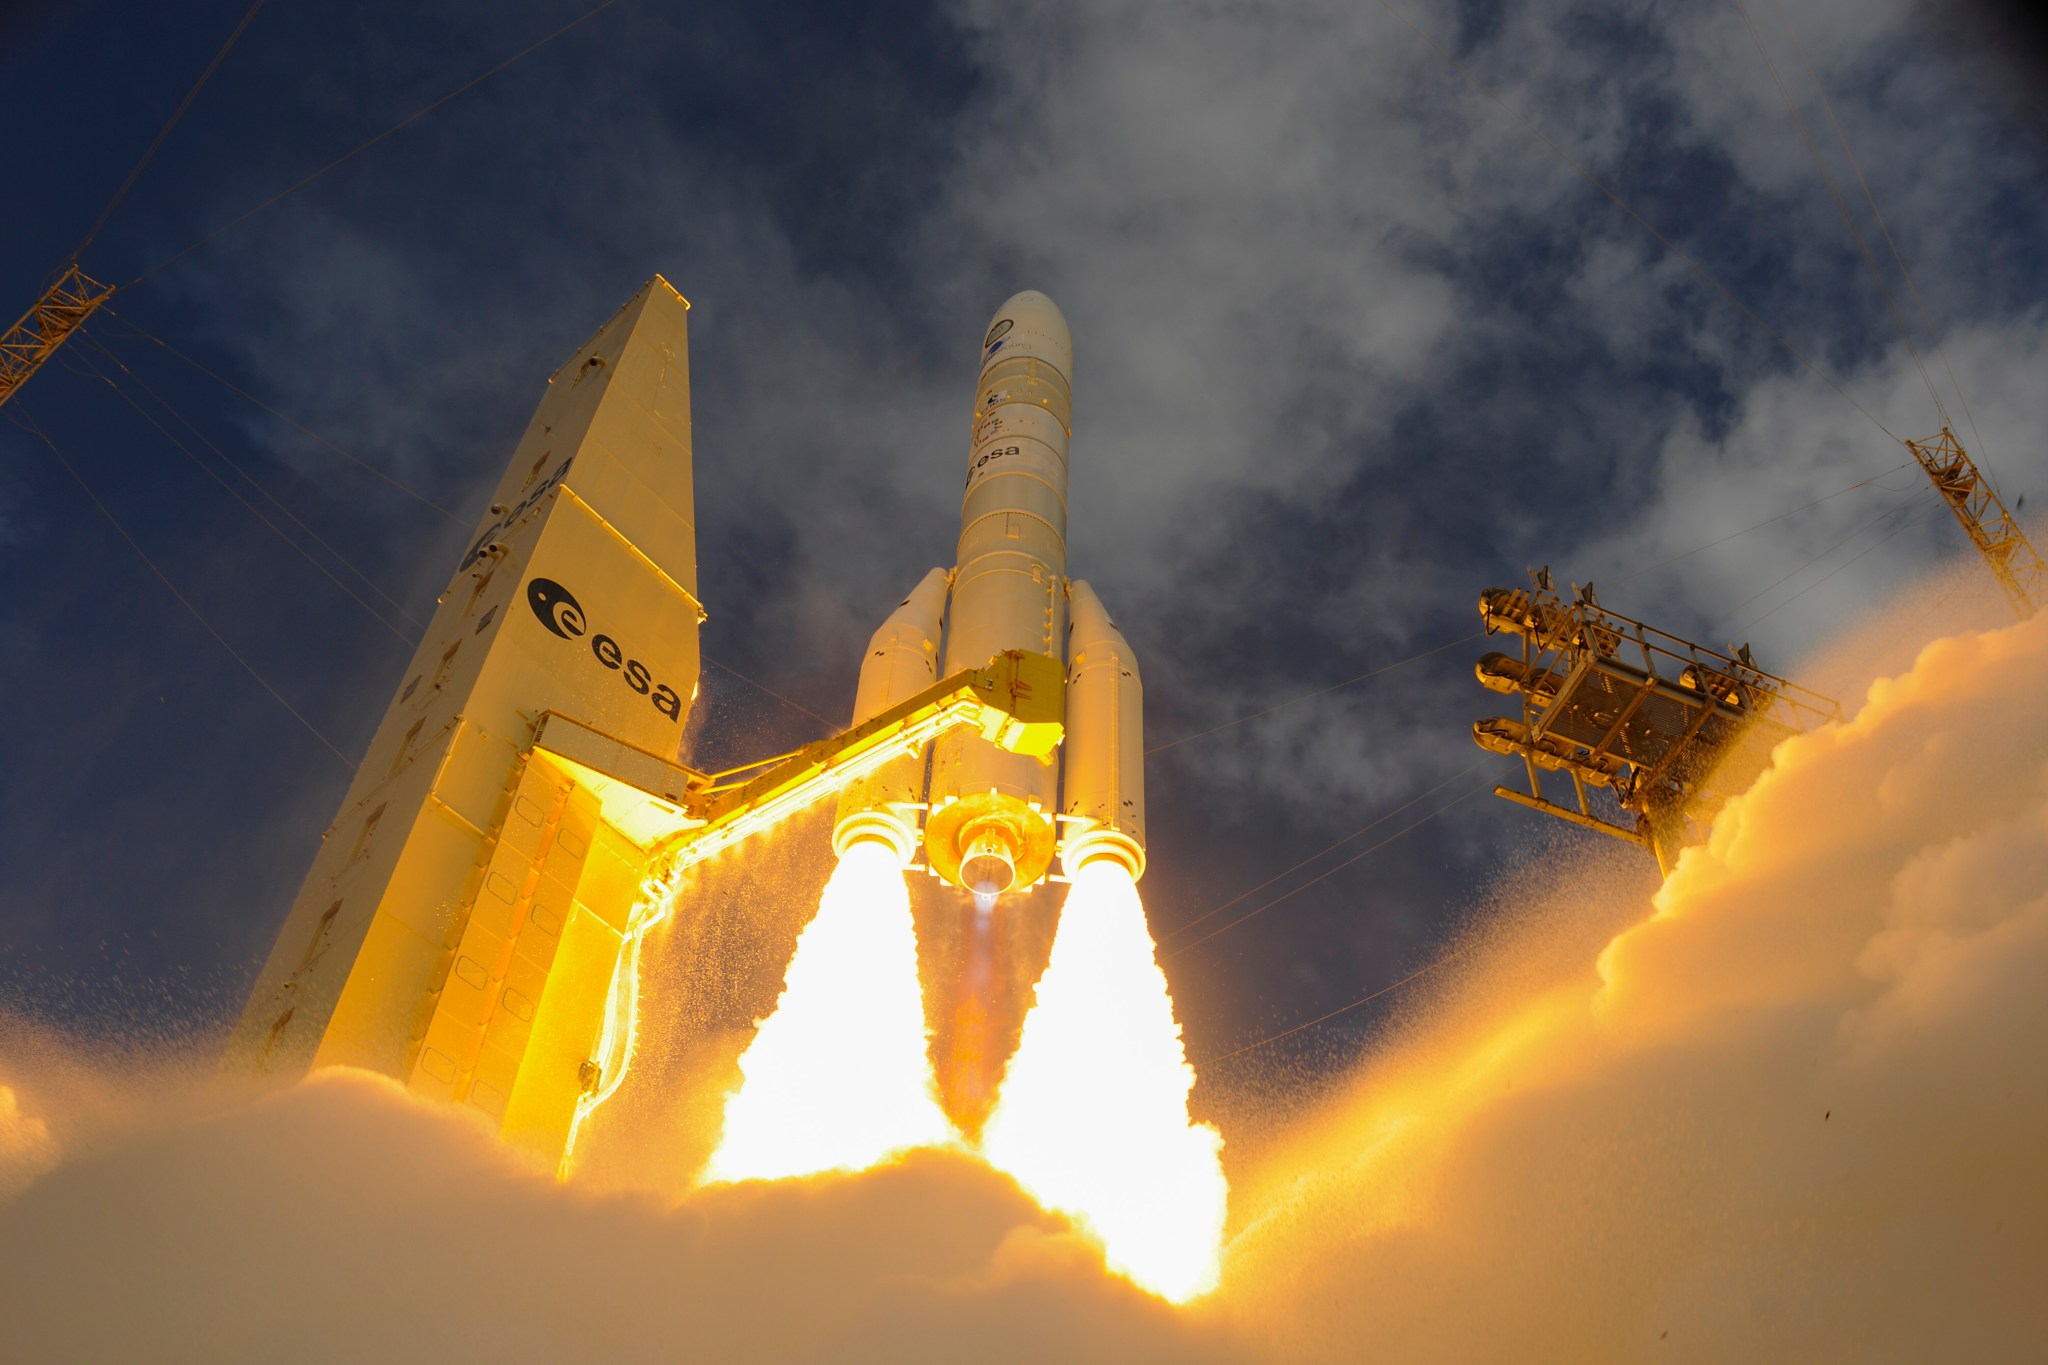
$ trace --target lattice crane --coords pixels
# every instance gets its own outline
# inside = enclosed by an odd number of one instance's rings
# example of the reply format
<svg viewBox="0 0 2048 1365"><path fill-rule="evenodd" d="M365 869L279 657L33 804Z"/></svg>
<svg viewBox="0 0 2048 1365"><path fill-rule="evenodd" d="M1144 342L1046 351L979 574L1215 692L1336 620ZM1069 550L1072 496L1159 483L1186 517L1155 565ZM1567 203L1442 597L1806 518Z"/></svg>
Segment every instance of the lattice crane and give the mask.
<svg viewBox="0 0 2048 1365"><path fill-rule="evenodd" d="M2048 594L2048 571L1989 482L1978 469L1949 427L1945 426L1937 437L1905 443L1956 517L1997 580L2021 620L2031 617Z"/></svg>
<svg viewBox="0 0 2048 1365"><path fill-rule="evenodd" d="M72 263L0 340L0 405L4 405L84 322L115 292L114 287L94 281Z"/></svg>

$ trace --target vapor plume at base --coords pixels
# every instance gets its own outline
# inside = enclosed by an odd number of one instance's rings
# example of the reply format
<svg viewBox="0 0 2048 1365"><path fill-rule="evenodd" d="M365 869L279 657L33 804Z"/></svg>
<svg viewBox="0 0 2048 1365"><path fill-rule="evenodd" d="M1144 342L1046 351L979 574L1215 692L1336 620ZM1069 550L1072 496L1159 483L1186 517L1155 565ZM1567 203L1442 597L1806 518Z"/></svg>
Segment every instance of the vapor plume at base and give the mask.
<svg viewBox="0 0 2048 1365"><path fill-rule="evenodd" d="M333 1069L259 1102L160 1123L78 1152L0 1209L0 1356L13 1360L210 1362L484 1360L551 1365L580 1360L916 1361L1077 1359L1098 1348L1134 1360L1218 1359L1170 1309L1103 1271L1093 1252L977 1161L928 1151L857 1176L719 1186L680 1202L586 1193L525 1168L469 1115L418 1101L371 1074Z"/></svg>
<svg viewBox="0 0 2048 1365"><path fill-rule="evenodd" d="M1135 884L1123 866L1103 858L1079 870L1063 908L1050 959L982 1137L982 1153L1047 1207L1067 1214L1102 1241L1109 1265L1169 1300L1184 1301L1214 1288L1227 1199L1217 1129L1189 1121L1187 1102L1194 1079Z"/></svg>
<svg viewBox="0 0 2048 1365"><path fill-rule="evenodd" d="M1364 1342L1393 1359L1930 1360L2027 1358L2048 1335L2048 1304L2036 1289L2048 1256L2048 992L2048 615L2023 625L1935 641L1902 676L1873 683L1850 721L1780 745L1769 771L1718 816L1709 844L1688 851L1643 918L1576 962L1532 977L1523 965L1541 952L1504 929L1504 950L1383 1046L1335 1104L1269 1153L1240 1191L1254 1211L1232 1245L1222 1295L1283 1359L1349 1360ZM1601 883L1564 878L1549 891L1560 937L1600 909Z"/></svg>
<svg viewBox="0 0 2048 1365"><path fill-rule="evenodd" d="M827 1171L859 1171L906 1149L956 1142L952 1125L940 1106L931 1063L913 920L900 866L891 850L876 842L859 842L847 849L821 897L819 913L799 938L780 1000L738 1062L744 1081L727 1102L722 1138L703 1175L706 1182L785 1178Z"/></svg>
<svg viewBox="0 0 2048 1365"><path fill-rule="evenodd" d="M920 1360L1889 1361L2032 1359L2048 1332L2039 1274L2048 1261L2048 991L2048 616L2027 625L1937 641L1896 677L1873 685L1849 722L1790 744L1647 905L1633 880L1572 864L1506 889L1494 935L1428 981L1454 978L1380 1038L1338 1095L1233 1171L1233 1228L1217 1292L1176 1310L1104 1270L1096 1250L971 1156L921 1151L861 1175L715 1186L678 1200L562 1187L521 1167L478 1125L369 1076L332 1071L259 1102L109 1068L110 1100L0 1018L0 1082L15 1094L16 1167L0 1144L0 1354L28 1360Z"/></svg>
<svg viewBox="0 0 2048 1365"><path fill-rule="evenodd" d="M15 1089L0 1084L0 1198L12 1193L15 1189L26 1185L47 1166L54 1163L55 1149L46 1120L23 1113Z"/></svg>

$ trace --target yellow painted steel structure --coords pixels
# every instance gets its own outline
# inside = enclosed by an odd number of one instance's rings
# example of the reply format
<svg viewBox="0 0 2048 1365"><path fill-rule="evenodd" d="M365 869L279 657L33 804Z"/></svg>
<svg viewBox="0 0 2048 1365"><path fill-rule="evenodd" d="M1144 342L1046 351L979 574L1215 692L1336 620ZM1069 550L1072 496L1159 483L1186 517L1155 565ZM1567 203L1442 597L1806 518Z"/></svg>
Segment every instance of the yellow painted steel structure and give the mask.
<svg viewBox="0 0 2048 1365"><path fill-rule="evenodd" d="M0 406L5 404L85 321L115 292L115 288L90 279L73 263L46 289L29 311L0 337Z"/></svg>
<svg viewBox="0 0 2048 1365"><path fill-rule="evenodd" d="M577 1125L616 1088L630 1058L640 939L662 918L688 866L965 726L1005 751L1043 759L1063 738L1062 664L1052 656L1012 651L937 683L845 732L724 785L675 761L699 669L686 301L657 276L556 373L455 573L291 909L228 1046L228 1067L282 1080L338 1064L398 1078L416 1093L479 1110L516 1146L565 1173Z"/></svg>
<svg viewBox="0 0 2048 1365"><path fill-rule="evenodd" d="M1521 718L1493 717L1475 723L1472 736L1482 750L1524 760L1529 792L1498 785L1494 795L1647 848L1667 875L1685 844L1702 835L1721 803L1748 786L1765 763L1770 746L1737 744L1746 737L1785 737L1842 717L1838 703L1757 667L1746 645L1726 655L1601 607L1589 583L1568 602L1553 589L1548 569L1532 572L1530 588L1488 588L1478 599L1485 632L1519 637L1520 657L1495 652L1477 662L1476 679L1489 690L1521 699ZM1575 808L1545 798L1540 773L1560 773L1572 782ZM1593 792L1604 793L1619 821L1596 811Z"/></svg>
<svg viewBox="0 0 2048 1365"><path fill-rule="evenodd" d="M485 1112L536 1152L561 1147L583 1083L578 1070L595 1048L606 994L644 874L647 852L628 825L604 821L599 797L533 743L549 711L571 716L636 751L674 756L700 668L685 300L656 277L556 373L439 605L314 861L229 1045L232 1063L284 1078L324 1064L364 1067Z"/></svg>
<svg viewBox="0 0 2048 1365"><path fill-rule="evenodd" d="M1936 438L1905 442L1986 563L2019 619L2029 619L2048 596L2048 568L2021 530L2010 511L1949 428L1945 426Z"/></svg>

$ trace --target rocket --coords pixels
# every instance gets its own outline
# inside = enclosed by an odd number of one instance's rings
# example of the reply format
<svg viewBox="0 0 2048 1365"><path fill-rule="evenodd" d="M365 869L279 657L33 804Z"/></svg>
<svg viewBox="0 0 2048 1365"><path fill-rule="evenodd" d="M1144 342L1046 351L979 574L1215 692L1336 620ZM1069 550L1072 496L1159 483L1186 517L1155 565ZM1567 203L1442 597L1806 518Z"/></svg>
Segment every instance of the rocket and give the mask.
<svg viewBox="0 0 2048 1365"><path fill-rule="evenodd" d="M1113 859L1137 879L1145 867L1141 678L1131 648L1088 583L1066 577L1072 345L1066 321L1050 297L1026 290L998 308L982 339L958 544L953 567L931 569L874 633L860 671L853 720L858 725L962 670L983 668L1006 651L1040 655L1059 662L1064 738L1044 757L1008 751L968 726L948 731L921 753L899 757L842 793L833 837L837 853L868 839L886 844L905 866L915 866L920 849L929 872L973 894L985 910L1004 892L1025 890L1047 879L1056 860L1067 878L1096 859Z"/></svg>

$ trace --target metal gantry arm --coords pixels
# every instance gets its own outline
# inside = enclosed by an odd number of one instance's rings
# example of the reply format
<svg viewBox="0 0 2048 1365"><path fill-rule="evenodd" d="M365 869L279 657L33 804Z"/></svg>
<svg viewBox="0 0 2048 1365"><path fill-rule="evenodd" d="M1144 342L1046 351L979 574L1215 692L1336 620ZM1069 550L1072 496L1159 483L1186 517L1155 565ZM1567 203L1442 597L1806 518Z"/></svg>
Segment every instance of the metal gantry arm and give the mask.
<svg viewBox="0 0 2048 1365"><path fill-rule="evenodd" d="M652 877L670 886L682 872L873 773L894 758L917 753L939 735L967 725L1007 751L1043 758L1057 748L1063 736L1062 664L1049 656L1010 650L980 669L964 670L871 719L779 759L755 776L729 784L622 742L572 718L548 712L533 745L597 797L604 819L648 851Z"/></svg>
<svg viewBox="0 0 2048 1365"><path fill-rule="evenodd" d="M879 769L894 758L917 753L941 734L958 727L973 726L986 739L1011 752L1043 757L1056 749L1063 734L1061 702L1062 665L1050 656L1009 650L984 668L960 672L893 708L838 735L805 747L760 775L735 787L705 789L687 808L700 825L678 833L656 850L670 876L710 857Z"/></svg>
<svg viewBox="0 0 2048 1365"><path fill-rule="evenodd" d="M655 877L670 884L680 873L867 776L895 758L919 752L941 733L971 725L986 739L1011 752L1043 757L1057 748L1063 735L1061 663L1049 656L1009 650L980 669L962 671L869 720L797 750L751 778L729 784L622 743L566 716L548 714L534 745L598 795L606 819L648 849Z"/></svg>
<svg viewBox="0 0 2048 1365"><path fill-rule="evenodd" d="M2048 570L1996 492L1949 429L1945 426L1937 438L1905 442L1992 572L2020 620L2029 619L2048 595Z"/></svg>
<svg viewBox="0 0 2048 1365"><path fill-rule="evenodd" d="M92 280L74 264L68 267L25 314L0 338L0 405L4 405L84 322L115 292L114 287Z"/></svg>

